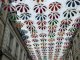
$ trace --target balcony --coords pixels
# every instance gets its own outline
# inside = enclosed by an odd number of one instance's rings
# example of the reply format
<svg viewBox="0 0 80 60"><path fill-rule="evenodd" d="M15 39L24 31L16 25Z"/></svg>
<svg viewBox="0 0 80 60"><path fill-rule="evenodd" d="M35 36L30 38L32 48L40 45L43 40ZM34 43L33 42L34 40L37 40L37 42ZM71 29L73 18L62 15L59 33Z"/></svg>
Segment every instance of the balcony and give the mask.
<svg viewBox="0 0 80 60"><path fill-rule="evenodd" d="M11 53L12 50L11 49L8 45L7 47L8 51Z"/></svg>

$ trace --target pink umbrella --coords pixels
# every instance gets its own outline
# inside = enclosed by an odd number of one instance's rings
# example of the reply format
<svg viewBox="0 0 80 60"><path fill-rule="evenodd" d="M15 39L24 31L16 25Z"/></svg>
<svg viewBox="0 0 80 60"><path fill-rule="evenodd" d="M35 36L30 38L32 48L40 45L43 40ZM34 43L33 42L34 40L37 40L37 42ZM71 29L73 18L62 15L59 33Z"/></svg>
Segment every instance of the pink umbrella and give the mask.
<svg viewBox="0 0 80 60"><path fill-rule="evenodd" d="M54 19L52 20L57 19L58 19L60 15L58 12L52 12L48 15L49 19Z"/></svg>
<svg viewBox="0 0 80 60"><path fill-rule="evenodd" d="M5 4L2 6L3 10L7 10L9 12L11 11L9 10L14 11L15 11L15 7L11 4L7 3L8 4Z"/></svg>
<svg viewBox="0 0 80 60"><path fill-rule="evenodd" d="M27 24L25 25L33 25L33 21L32 20L28 20L28 21L23 22Z"/></svg>
<svg viewBox="0 0 80 60"><path fill-rule="evenodd" d="M16 5L17 11L20 10L20 12L24 12L23 11L24 8L25 12L28 12L29 8L29 6L28 5L23 3L18 3L20 4Z"/></svg>
<svg viewBox="0 0 80 60"><path fill-rule="evenodd" d="M39 5L35 5L33 10L37 13L42 13L46 11L47 7L43 4L37 4Z"/></svg>
<svg viewBox="0 0 80 60"><path fill-rule="evenodd" d="M27 44L27 47L31 47L31 45L29 44Z"/></svg>
<svg viewBox="0 0 80 60"><path fill-rule="evenodd" d="M56 32L56 29L51 30L53 29L49 29L49 31L48 29L49 33L53 33Z"/></svg>
<svg viewBox="0 0 80 60"><path fill-rule="evenodd" d="M57 2L53 2L49 5L49 9L52 11L58 11L58 9L61 9L61 3Z"/></svg>
<svg viewBox="0 0 80 60"><path fill-rule="evenodd" d="M42 33L38 35L41 37L46 37L48 35L44 33Z"/></svg>

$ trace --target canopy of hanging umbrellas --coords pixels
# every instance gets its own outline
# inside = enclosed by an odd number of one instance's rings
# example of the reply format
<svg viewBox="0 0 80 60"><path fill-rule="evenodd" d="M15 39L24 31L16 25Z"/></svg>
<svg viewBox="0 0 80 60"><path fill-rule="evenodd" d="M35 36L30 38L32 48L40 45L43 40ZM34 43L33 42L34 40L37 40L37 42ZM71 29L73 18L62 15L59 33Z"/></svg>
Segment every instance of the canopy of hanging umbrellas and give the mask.
<svg viewBox="0 0 80 60"><path fill-rule="evenodd" d="M34 60L62 60L66 54L70 44L72 43L69 41L72 41L72 36L77 29L77 28L80 24L80 9L79 11L80 5L80 0L63 0L65 1L59 0L16 0L12 3L5 3L5 1L3 0L1 1L5 4L2 7L2 8L5 12L6 9L10 14L8 15L8 19L12 20L13 21L17 21L14 23L15 27L21 28L22 29L18 31L22 34L22 37L24 41L26 44L27 48L28 48L31 55ZM16 13L11 13L15 11L16 11L17 11L17 15Z"/></svg>

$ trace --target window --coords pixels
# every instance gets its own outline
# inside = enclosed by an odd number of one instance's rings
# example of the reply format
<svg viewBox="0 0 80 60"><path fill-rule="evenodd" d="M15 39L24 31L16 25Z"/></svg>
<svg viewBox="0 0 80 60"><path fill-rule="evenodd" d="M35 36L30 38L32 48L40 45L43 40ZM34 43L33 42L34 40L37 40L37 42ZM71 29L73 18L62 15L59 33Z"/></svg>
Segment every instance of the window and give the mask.
<svg viewBox="0 0 80 60"><path fill-rule="evenodd" d="M16 59L18 55L17 56L18 52L18 47L19 47L18 43L16 43L15 54Z"/></svg>
<svg viewBox="0 0 80 60"><path fill-rule="evenodd" d="M11 51L12 45L12 41L13 37L11 33L10 32L10 36L8 41L8 45L7 48L8 46L8 50L11 54L12 49Z"/></svg>
<svg viewBox="0 0 80 60"><path fill-rule="evenodd" d="M22 60L22 48L20 51L20 60Z"/></svg>
<svg viewBox="0 0 80 60"><path fill-rule="evenodd" d="M76 60L78 60L78 56L77 55Z"/></svg>

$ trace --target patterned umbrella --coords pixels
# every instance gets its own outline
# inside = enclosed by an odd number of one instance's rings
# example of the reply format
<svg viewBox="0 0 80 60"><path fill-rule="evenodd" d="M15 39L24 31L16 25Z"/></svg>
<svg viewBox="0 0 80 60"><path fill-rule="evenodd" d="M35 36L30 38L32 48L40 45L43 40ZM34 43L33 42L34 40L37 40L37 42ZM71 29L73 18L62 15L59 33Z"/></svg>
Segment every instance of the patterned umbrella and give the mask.
<svg viewBox="0 0 80 60"><path fill-rule="evenodd" d="M44 49L48 48L45 46L40 47L43 49Z"/></svg>
<svg viewBox="0 0 80 60"><path fill-rule="evenodd" d="M68 41L72 41L72 37L66 37L65 40Z"/></svg>
<svg viewBox="0 0 80 60"><path fill-rule="evenodd" d="M50 24L48 25L53 25L57 24L58 21L56 20L51 20L47 22Z"/></svg>
<svg viewBox="0 0 80 60"><path fill-rule="evenodd" d="M54 19L52 20L57 19L58 19L60 15L58 12L52 12L48 15L49 19Z"/></svg>
<svg viewBox="0 0 80 60"><path fill-rule="evenodd" d="M75 19L76 22L80 22L80 17L76 18L78 19Z"/></svg>
<svg viewBox="0 0 80 60"><path fill-rule="evenodd" d="M73 27L77 27L80 26L80 23L76 23L72 24Z"/></svg>
<svg viewBox="0 0 80 60"><path fill-rule="evenodd" d="M30 30L35 29L35 26L31 25L29 25L26 27Z"/></svg>
<svg viewBox="0 0 80 60"><path fill-rule="evenodd" d="M68 36L71 36L75 33L73 32L69 32L65 34Z"/></svg>
<svg viewBox="0 0 80 60"><path fill-rule="evenodd" d="M20 30L20 33L23 34L28 33L28 31L24 30Z"/></svg>
<svg viewBox="0 0 80 60"><path fill-rule="evenodd" d="M47 7L43 4L37 4L39 5L35 5L33 10L37 13L42 13L46 11L47 9Z"/></svg>
<svg viewBox="0 0 80 60"><path fill-rule="evenodd" d="M55 29L59 26L56 25L54 26L48 26L49 29Z"/></svg>
<svg viewBox="0 0 80 60"><path fill-rule="evenodd" d="M56 44L61 45L63 43L61 41L57 41Z"/></svg>
<svg viewBox="0 0 80 60"><path fill-rule="evenodd" d="M37 14L36 18L35 16L36 20L40 20L41 21L46 20L47 16L43 14Z"/></svg>
<svg viewBox="0 0 80 60"><path fill-rule="evenodd" d="M31 14L29 13L22 13L20 16L21 19L22 17L22 20L28 20L31 16Z"/></svg>
<svg viewBox="0 0 80 60"><path fill-rule="evenodd" d="M40 40L36 39L32 39L33 42L38 42Z"/></svg>
<svg viewBox="0 0 80 60"><path fill-rule="evenodd" d="M48 43L48 45L52 46L53 45L55 44L53 43Z"/></svg>
<svg viewBox="0 0 80 60"><path fill-rule="evenodd" d="M72 28L74 27L71 28L67 31L73 32L77 30L77 28Z"/></svg>
<svg viewBox="0 0 80 60"><path fill-rule="evenodd" d="M69 18L74 17L77 13L76 9L67 9L67 10L63 12L64 17Z"/></svg>
<svg viewBox="0 0 80 60"><path fill-rule="evenodd" d="M27 24L25 25L33 25L33 21L32 20L28 20L28 21L23 22Z"/></svg>
<svg viewBox="0 0 80 60"><path fill-rule="evenodd" d="M54 37L52 40L52 38L47 40L50 42L51 42L55 41Z"/></svg>
<svg viewBox="0 0 80 60"><path fill-rule="evenodd" d="M49 5L49 9L52 11L58 11L58 9L61 9L61 3L57 2L53 2Z"/></svg>
<svg viewBox="0 0 80 60"><path fill-rule="evenodd" d="M48 44L46 43L41 43L42 46L46 46Z"/></svg>
<svg viewBox="0 0 80 60"><path fill-rule="evenodd" d="M77 7L75 6L80 5L80 0L67 0L66 5L69 7Z"/></svg>
<svg viewBox="0 0 80 60"><path fill-rule="evenodd" d="M55 33L50 33L47 35L51 38L55 36Z"/></svg>
<svg viewBox="0 0 80 60"><path fill-rule="evenodd" d="M39 29L44 30L48 27L45 26L38 26Z"/></svg>
<svg viewBox="0 0 80 60"><path fill-rule="evenodd" d="M12 14L8 14L10 15L8 16L10 20L16 21L14 20L19 20L19 16L15 13L10 13Z"/></svg>
<svg viewBox="0 0 80 60"><path fill-rule="evenodd" d="M57 45L56 48L60 48L61 46L62 45Z"/></svg>
<svg viewBox="0 0 80 60"><path fill-rule="evenodd" d="M55 47L51 46L47 48L52 49Z"/></svg>
<svg viewBox="0 0 80 60"><path fill-rule="evenodd" d="M65 28L66 28L71 24L72 20L70 19L65 19L61 21L60 27Z"/></svg>
<svg viewBox="0 0 80 60"><path fill-rule="evenodd" d="M57 36L58 35L61 36L65 35L65 32L58 32Z"/></svg>
<svg viewBox="0 0 80 60"><path fill-rule="evenodd" d="M48 30L49 33L53 33L56 32L56 29L53 30L51 29Z"/></svg>
<svg viewBox="0 0 80 60"><path fill-rule="evenodd" d="M47 22L45 21L38 21L37 24L42 26L46 25Z"/></svg>
<svg viewBox="0 0 80 60"><path fill-rule="evenodd" d="M42 33L38 35L41 37L46 37L48 35L44 33Z"/></svg>
<svg viewBox="0 0 80 60"><path fill-rule="evenodd" d="M38 38L38 35L36 34L32 34L31 37L34 38Z"/></svg>
<svg viewBox="0 0 80 60"><path fill-rule="evenodd" d="M29 38L30 37L26 35L22 35L22 38L25 40Z"/></svg>
<svg viewBox="0 0 80 60"><path fill-rule="evenodd" d="M7 3L8 4L4 4L2 7L3 10L7 10L8 12L13 11L15 11L15 7L11 4Z"/></svg>
<svg viewBox="0 0 80 60"><path fill-rule="evenodd" d="M20 12L24 12L23 11L24 8L25 12L28 12L29 8L29 6L28 5L23 3L18 3L20 4L16 5L17 11L20 10Z"/></svg>
<svg viewBox="0 0 80 60"><path fill-rule="evenodd" d="M71 43L69 42L64 42L64 45L69 45Z"/></svg>
<svg viewBox="0 0 80 60"><path fill-rule="evenodd" d="M35 46L39 46L39 44L37 43L32 44Z"/></svg>
<svg viewBox="0 0 80 60"><path fill-rule="evenodd" d="M38 3L41 1L42 2L46 1L44 0L32 0L35 1Z"/></svg>
<svg viewBox="0 0 80 60"><path fill-rule="evenodd" d="M68 29L66 28L59 28L59 30L57 31L64 32Z"/></svg>
<svg viewBox="0 0 80 60"><path fill-rule="evenodd" d="M48 40L43 38L39 40L41 40L41 42L44 42Z"/></svg>
<svg viewBox="0 0 80 60"><path fill-rule="evenodd" d="M65 37L57 37L57 40L61 41L60 40L62 41L64 38Z"/></svg>

